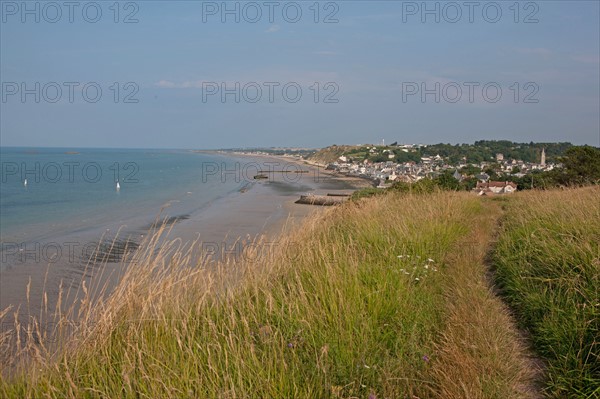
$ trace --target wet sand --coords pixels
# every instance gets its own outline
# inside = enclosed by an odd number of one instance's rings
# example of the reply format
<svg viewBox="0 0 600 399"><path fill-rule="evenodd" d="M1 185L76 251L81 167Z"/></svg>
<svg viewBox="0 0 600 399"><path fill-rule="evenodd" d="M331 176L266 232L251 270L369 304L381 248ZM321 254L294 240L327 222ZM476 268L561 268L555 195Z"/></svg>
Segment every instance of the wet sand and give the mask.
<svg viewBox="0 0 600 399"><path fill-rule="evenodd" d="M267 244L277 244L284 228L288 230L297 228L305 217L324 210L323 207L298 204L294 203L302 195L310 193L321 195L329 193L350 194L359 188L369 186L370 182L360 178L337 175L315 165L310 165L298 160L285 157L258 155L245 155L235 154L235 156L248 159L248 163L256 163L270 170L265 180L247 180L248 185L244 191L229 196L211 205L207 212L201 212L178 224L173 228L171 236L177 236L187 243L199 238L205 250L211 252L218 251L222 255L238 255L243 249L243 242L251 242L259 237L263 238ZM309 173L295 173L303 170Z"/></svg>
<svg viewBox="0 0 600 399"><path fill-rule="evenodd" d="M216 201L200 211L169 220L172 225L167 239L179 239L186 244L200 240L196 262L200 263L203 254L212 253L214 260L224 256L237 256L243 252L243 242L251 242L261 236L267 245L278 245L284 225L287 229L297 228L306 216L323 211L324 207L297 204L293 203L303 194L349 193L370 184L363 179L336 175L319 167L286 157L251 156L240 157L258 165L268 165L274 171L264 180L255 180L247 176L244 189ZM116 262L86 264L81 257L64 262L49 262L43 259L0 272L0 310L10 305L15 309L20 308L20 315L39 315L42 309L54 310L61 285L65 289L72 285L74 291L79 288L82 280L86 280L88 287L94 285L91 276L103 267L103 281L108 281L110 286L114 286L126 266L118 261L128 237L134 237L134 241L128 248L133 250L140 237L151 232L138 230L120 232L121 244L104 254ZM27 303L26 292L29 284L30 304ZM309 173L294 173L304 169ZM5 319L3 323L11 323Z"/></svg>

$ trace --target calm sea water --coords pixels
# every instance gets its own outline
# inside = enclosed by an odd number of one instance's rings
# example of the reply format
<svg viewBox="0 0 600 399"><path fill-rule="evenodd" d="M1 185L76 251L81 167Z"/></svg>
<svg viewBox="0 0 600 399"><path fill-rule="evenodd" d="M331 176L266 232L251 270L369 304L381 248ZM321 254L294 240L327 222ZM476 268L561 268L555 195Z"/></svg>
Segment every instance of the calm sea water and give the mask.
<svg viewBox="0 0 600 399"><path fill-rule="evenodd" d="M0 239L3 244L58 240L62 237L77 235L92 237L97 236L108 230L125 226L125 230L142 230L158 216L162 209L161 218L185 215L201 209L217 199L239 190L249 182L231 174L223 179L222 169L234 170L235 158L181 150L141 150L34 148L0 148L1 173L0 188ZM117 191L117 181L121 187Z"/></svg>

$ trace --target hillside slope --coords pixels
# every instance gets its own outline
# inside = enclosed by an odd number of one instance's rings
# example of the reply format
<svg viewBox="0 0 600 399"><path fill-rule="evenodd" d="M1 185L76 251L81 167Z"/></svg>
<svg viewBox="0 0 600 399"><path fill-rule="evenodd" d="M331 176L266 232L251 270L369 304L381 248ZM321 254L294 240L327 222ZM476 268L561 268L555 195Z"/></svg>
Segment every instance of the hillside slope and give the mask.
<svg viewBox="0 0 600 399"><path fill-rule="evenodd" d="M576 224L543 219L545 228L557 233L539 235L546 230L524 230L509 220L523 220L519 208L531 198L518 194L488 200L465 193L439 192L423 195L393 193L349 202L304 222L303 228L280 239L277 246L254 243L240 260L220 265L216 270L189 265L176 243L157 250L156 241L151 241L134 257L119 286L107 301L89 309L71 340L56 348L34 339L26 349L35 360L19 377L0 380L0 396L9 398L36 397L209 397L232 398L262 397L403 398L537 398L536 370L531 370L530 356L510 313L489 283L486 259L501 217L505 219L495 260L500 267L519 258L518 247L512 247L511 232L533 234L551 247L555 264L565 247L571 254L593 247L597 235L575 235ZM573 212L597 221L598 188L583 196L579 191L545 193L544 208L558 211L577 198ZM587 390L572 385L556 392L582 398ZM592 333L597 319L576 324L578 331ZM570 282L580 269L552 267L557 274L568 273ZM597 353L594 345L585 360L597 368ZM595 384L594 376L576 371L586 384ZM569 376L575 368L570 362L557 371ZM1 335L0 347L11 347L10 335ZM572 320L580 320L578 311L565 307ZM595 283L598 269L591 268L590 282ZM533 258L531 263L518 265L522 268L530 267L543 258ZM523 250L535 248L530 241ZM589 232L591 222L580 232ZM531 332L541 337L542 329Z"/></svg>
<svg viewBox="0 0 600 399"><path fill-rule="evenodd" d="M344 154L358 147L354 146L342 145L340 146L335 145L326 147L309 156L307 159L308 161L313 162L324 165L338 161L338 158Z"/></svg>

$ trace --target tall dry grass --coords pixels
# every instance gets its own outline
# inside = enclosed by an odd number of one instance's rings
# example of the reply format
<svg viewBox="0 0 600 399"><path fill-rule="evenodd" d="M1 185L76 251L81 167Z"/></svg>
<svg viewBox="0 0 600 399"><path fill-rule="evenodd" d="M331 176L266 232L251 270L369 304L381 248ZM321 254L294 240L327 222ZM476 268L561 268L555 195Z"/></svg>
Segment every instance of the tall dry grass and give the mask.
<svg viewBox="0 0 600 399"><path fill-rule="evenodd" d="M58 320L67 327L56 344L46 345L39 326L29 324L30 338L22 345L28 360L14 376L0 380L1 397L222 397L366 397L377 398L432 397L486 397L486 393L517 395L523 382L522 360L510 328L493 332L508 321L496 314L499 309L482 278L485 272L481 260L492 225L484 221L490 217L482 200L464 193L436 193L428 195L388 195L350 203L303 222L302 228L284 236L276 247L255 242L240 258L225 260L210 268L192 261L194 248L175 241L166 243L157 235L142 244L127 266L116 288L99 301L89 289L77 300L77 318L73 312L59 315ZM476 250L460 256L454 255L477 235ZM14 331L2 338L7 353L17 336ZM462 329L469 333L469 346L459 340ZM492 377L477 375L490 372Z"/></svg>

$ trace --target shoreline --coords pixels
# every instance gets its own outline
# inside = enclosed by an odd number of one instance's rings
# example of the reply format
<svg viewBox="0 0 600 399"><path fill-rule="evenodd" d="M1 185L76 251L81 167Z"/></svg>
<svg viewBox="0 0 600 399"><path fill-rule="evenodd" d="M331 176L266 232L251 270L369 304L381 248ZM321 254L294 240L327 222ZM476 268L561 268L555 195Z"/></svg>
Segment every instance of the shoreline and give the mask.
<svg viewBox="0 0 600 399"><path fill-rule="evenodd" d="M232 152L218 151L206 151L206 153L211 154L232 155L236 157L260 158L273 159L310 168L308 169L318 170L317 175L320 176L325 176L328 178L334 178L339 181L344 181L352 185L354 190L373 186L373 181L365 177L340 174L339 172L326 170L326 165L291 156L257 154Z"/></svg>
<svg viewBox="0 0 600 399"><path fill-rule="evenodd" d="M172 224L167 228L169 232L162 240L166 241L179 240L186 246L199 240L198 256L191 262L191 266L198 265L206 251L215 254L206 267L220 258L219 254L239 256L244 251L244 244L260 239L268 245L276 244L285 234L299 227L306 217L325 210L320 207L293 203L303 194L311 193L341 192L350 193L364 185L364 179L335 175L317 165L310 165L301 160L275 156L214 153L230 158L251 159L255 162L281 162L298 165L311 172L304 175L294 174L295 181L291 181L282 175L263 181L249 181L239 190L217 199L206 206L180 219L169 218ZM41 262L19 265L9 270L2 271L0 282L0 311L12 305L13 310L19 309L20 317L40 315L43 309L53 311L60 295L60 287L78 289L84 280L90 287L99 281L109 281L111 291L126 268L120 261L84 266L77 260L73 262L55 263ZM131 226L120 230L118 240L133 238L136 242L154 231ZM101 277L97 277L99 267L104 269ZM68 298L72 302L76 298Z"/></svg>
<svg viewBox="0 0 600 399"><path fill-rule="evenodd" d="M269 244L277 243L280 236L299 227L304 219L319 212L325 211L324 207L299 204L294 203L303 195L309 193L324 195L328 193L338 193L349 194L361 188L370 186L364 178L340 175L326 170L321 165L309 163L296 158L270 155L256 154L227 153L219 151L207 151L207 153L233 158L252 160L252 164L262 165L272 170L268 179L250 181L248 176L244 176L247 182L242 189L207 208L205 212L201 212L175 225L171 233L187 243L197 240L210 249L216 248L222 252L231 253L232 249L238 256L243 250L243 245L232 248L240 239L252 242L258 239L263 239ZM289 164L297 165L309 173L294 173L299 169L289 168ZM274 172L279 167L287 168L289 173ZM220 259L216 257L213 261Z"/></svg>

